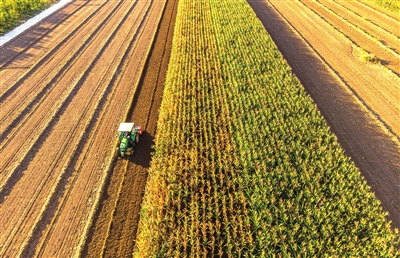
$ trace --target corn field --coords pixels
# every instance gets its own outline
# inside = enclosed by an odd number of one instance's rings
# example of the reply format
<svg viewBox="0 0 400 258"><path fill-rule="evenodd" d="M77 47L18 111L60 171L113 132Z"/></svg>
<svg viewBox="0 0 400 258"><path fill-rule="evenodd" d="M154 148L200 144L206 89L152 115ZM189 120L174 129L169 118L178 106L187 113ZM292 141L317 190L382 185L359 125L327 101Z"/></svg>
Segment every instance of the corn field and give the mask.
<svg viewBox="0 0 400 258"><path fill-rule="evenodd" d="M399 234L391 230L379 203L353 163L346 155L313 102L295 76L266 31L245 0L204 0L198 1L180 0L171 56L157 131L156 143L142 208L135 257L221 257L318 256L371 256L393 257L399 253Z"/></svg>

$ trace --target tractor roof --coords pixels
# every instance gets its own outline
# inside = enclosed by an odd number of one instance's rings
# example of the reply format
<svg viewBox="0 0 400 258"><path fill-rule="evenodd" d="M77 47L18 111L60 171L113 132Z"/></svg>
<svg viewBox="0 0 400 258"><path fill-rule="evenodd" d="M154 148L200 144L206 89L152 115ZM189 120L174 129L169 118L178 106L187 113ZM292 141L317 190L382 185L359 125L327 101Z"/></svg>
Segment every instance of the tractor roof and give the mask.
<svg viewBox="0 0 400 258"><path fill-rule="evenodd" d="M134 127L134 123L120 123L120 125L118 129L118 132L128 132L132 131L132 130Z"/></svg>

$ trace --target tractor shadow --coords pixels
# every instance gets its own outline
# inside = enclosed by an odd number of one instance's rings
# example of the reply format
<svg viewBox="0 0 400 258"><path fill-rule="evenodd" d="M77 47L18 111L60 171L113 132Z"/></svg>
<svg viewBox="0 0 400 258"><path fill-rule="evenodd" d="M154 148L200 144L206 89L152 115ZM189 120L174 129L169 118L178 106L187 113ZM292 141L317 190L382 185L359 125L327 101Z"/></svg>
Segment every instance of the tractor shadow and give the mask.
<svg viewBox="0 0 400 258"><path fill-rule="evenodd" d="M139 137L139 141L135 146L133 154L122 158L123 157L118 157L118 159L125 159L132 163L133 163L147 169L150 165L151 157L154 150L153 148L154 142L155 137L146 131L143 131L141 135Z"/></svg>

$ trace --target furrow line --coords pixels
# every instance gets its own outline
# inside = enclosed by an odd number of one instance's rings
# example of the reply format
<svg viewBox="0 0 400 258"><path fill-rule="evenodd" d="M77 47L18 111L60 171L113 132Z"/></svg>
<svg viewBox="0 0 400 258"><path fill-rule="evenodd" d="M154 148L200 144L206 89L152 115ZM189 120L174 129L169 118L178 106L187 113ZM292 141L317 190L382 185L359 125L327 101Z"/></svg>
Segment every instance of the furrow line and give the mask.
<svg viewBox="0 0 400 258"><path fill-rule="evenodd" d="M7 56L1 56L0 63L0 70L13 69L13 63L19 59L29 51L35 48L38 43L48 36L57 29L66 21L79 12L85 7L87 6L89 2L85 2L81 5L80 5L70 13L65 16L56 24L55 24L44 33L31 41L26 42L27 44L23 46L18 48L18 52L15 52L15 55ZM45 23L57 14L53 14L53 15L48 17L44 20L41 21L41 23ZM5 49L12 41L10 41L1 48ZM68 5L63 8L64 10L73 4L71 1ZM68 37L69 33L61 35L64 37ZM87 9L88 12L91 9ZM85 16L87 20L87 16L85 15ZM38 25L35 26L38 27Z"/></svg>
<svg viewBox="0 0 400 258"><path fill-rule="evenodd" d="M334 3L351 13L355 16L361 19L362 19L369 24L370 24L375 28L386 34L388 34L388 36L392 37L398 40L399 39L399 35L395 35L397 34L395 33L400 31L394 31L390 30L381 24L368 17L365 17L360 14L357 9L358 8L353 5L352 1L344 1L332 0L332 3ZM396 21L394 22L398 25L400 21Z"/></svg>
<svg viewBox="0 0 400 258"><path fill-rule="evenodd" d="M396 60L398 64L398 59L399 55L385 46L381 43L374 40L366 35L364 35L366 40L358 40L357 36L352 34L356 33L360 33L362 35L364 34L358 30L357 27L353 27L349 22L341 17L333 11L324 5L319 2L304 2L304 0L299 2L308 9L325 22L340 34L345 39L357 49L362 53L373 54L379 58L379 60L390 60L389 65L379 64L382 68L384 67L389 70L395 75L399 76L400 72L400 68L396 64ZM326 17L320 13L324 10L318 10L318 7L322 8L345 24L354 29L353 32L345 30L344 26L342 26L336 22L326 13Z"/></svg>
<svg viewBox="0 0 400 258"><path fill-rule="evenodd" d="M68 45L73 37L77 36L78 32L87 29L87 23L91 21L102 9L106 4L103 4L92 13L88 16L80 23L63 39L53 47L41 58L37 62L32 65L26 73L20 76L16 82L11 84L8 88L0 93L0 103L2 103L13 94L16 90L20 89L23 84L28 81L30 76L36 72L39 69L47 62L51 61L56 53L58 55L63 46L68 46ZM94 29L102 26L106 23L104 21L100 24L89 28L90 29ZM0 71L4 71L6 67L3 67ZM82 41L82 36L79 40ZM120 4L116 5L117 8ZM66 56L69 52L64 55ZM75 47L74 45L70 47Z"/></svg>
<svg viewBox="0 0 400 258"><path fill-rule="evenodd" d="M57 117L58 110L69 103L81 86L80 81L87 76L87 72L96 60L92 52L88 53L93 44L97 40L101 40L104 46L108 41L99 36L100 30L98 33L94 33L91 38L86 41L81 47L78 55L67 63L63 65L59 75L52 79L52 83L48 83L49 87L56 83L59 87L52 87L49 93L43 94L43 98L37 101L38 103L32 102L35 106L34 110L30 111L26 116L21 115L21 118L25 118L18 124L8 139L3 140L0 149L0 154L3 157L2 162L6 169L1 178L0 185L0 199L4 188L10 180L15 181L12 177L19 166L23 163L26 157L22 155L16 156L13 154L22 149L29 149L28 154L33 148L42 135L46 134L45 125ZM80 72L79 76L73 76L73 81L69 82L67 80L63 81L67 85L63 90L58 88L64 83L57 83L70 73L75 69L75 65L86 53L93 60L84 64L85 68L80 68ZM19 146L9 145L16 137L24 139L23 145ZM26 134L26 125L33 127L32 134ZM98 56L101 54L101 50L96 44L95 48ZM29 117L36 116L34 121ZM42 118L40 119L36 118L39 114ZM15 164L20 164L18 167L14 168ZM111 40L110 34L107 40ZM59 101L54 102L55 98ZM3 182L6 178L7 183ZM5 137L2 133L2 139ZM55 96L52 96L53 92Z"/></svg>
<svg viewBox="0 0 400 258"><path fill-rule="evenodd" d="M14 104L14 101L10 103L6 99L1 106L4 113L0 121L3 126L4 130L0 135L0 137L5 143L4 139L9 135L11 131L16 129L17 125L21 126L29 117L29 114L33 112L53 91L57 91L61 92L63 88L71 88L71 83L61 82L60 78L67 72L70 68L85 52L85 51L96 38L101 31L106 23L118 9L117 6L99 26L91 28L88 35L86 32L87 37L85 41L82 41L82 37L76 33L69 34L69 36L74 35L77 41L77 45L73 44L69 40L57 45L57 49L64 44L68 44L72 45L72 49L68 49L65 54L62 51L61 54L54 52L54 54L48 54L46 59L50 59L49 63L47 63L45 67L41 66L32 68L33 73L30 79L20 83L22 84L18 87L29 88L15 96L9 96L13 99L22 99ZM33 81L37 87L28 87L29 81ZM42 71L44 69L49 69L44 76ZM84 22L91 22L88 18ZM80 26L84 27L82 22ZM56 84L57 88L52 84ZM42 61L37 62L41 63Z"/></svg>
<svg viewBox="0 0 400 258"><path fill-rule="evenodd" d="M400 21L400 17L393 14L387 11L387 10L376 5L371 4L371 2L363 0L359 0L357 1L347 1L350 2L355 2L355 4L364 6L366 8L375 12L379 13L386 18L391 20L399 22ZM343 0L346 1L348 0Z"/></svg>
<svg viewBox="0 0 400 258"><path fill-rule="evenodd" d="M316 3L317 3L322 7L339 19L350 26L352 28L356 31L357 31L363 35L367 38L370 39L371 45L375 44L379 46L383 49L387 51L394 56L394 58L398 60L400 56L397 50L393 50L392 46L393 48L399 47L395 45L399 45L400 41L397 39L391 43L394 45L390 46L383 43L377 38L347 18L342 15L344 14L339 13L337 9L328 2L324 1L319 1L317 0ZM349 34L342 31L343 27L338 25L337 29L349 37L352 37ZM303 0L300 1L304 3L304 4L308 6L307 2ZM394 66L398 68L398 63ZM400 72L398 71L395 73L399 74ZM361 41L362 44L365 41ZM367 46L362 47L365 49L366 47ZM335 2L331 3L335 4ZM333 23L332 26L334 26Z"/></svg>

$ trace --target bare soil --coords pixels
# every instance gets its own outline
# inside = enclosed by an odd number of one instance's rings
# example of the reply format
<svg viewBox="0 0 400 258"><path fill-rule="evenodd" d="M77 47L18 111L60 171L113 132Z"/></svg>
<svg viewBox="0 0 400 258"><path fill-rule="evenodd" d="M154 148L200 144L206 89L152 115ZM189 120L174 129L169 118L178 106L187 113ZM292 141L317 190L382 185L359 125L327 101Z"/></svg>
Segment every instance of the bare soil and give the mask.
<svg viewBox="0 0 400 258"><path fill-rule="evenodd" d="M398 75L400 74L400 61L399 54L400 42L395 30L389 31L383 29L377 24L372 23L363 16L365 14L356 14L351 8L358 9L349 5L349 3L353 1L340 2L326 1L320 2L305 0L300 1L328 24L332 26L356 46L360 47L369 53L373 53L383 65Z"/></svg>
<svg viewBox="0 0 400 258"><path fill-rule="evenodd" d="M383 209L388 212L388 219L392 221L392 227L400 228L400 128L399 124L400 108L400 77L390 69L391 60L380 64L372 64L361 60L357 46L369 47L369 35L375 35L376 27L381 25L376 17L385 17L384 34L397 35L398 31L391 31L391 28L398 28L399 21L371 7L360 8L352 1L322 1L318 3L311 1L248 0L250 4L279 48L306 90L314 100L344 149L358 167L382 205ZM368 18L364 20L374 20L375 24L359 23L358 15ZM348 24L354 20L354 25L361 26L367 33L363 33ZM389 39L384 44L396 51L399 46L389 46ZM374 47L382 47L381 51L386 52L385 46L374 43ZM346 9L334 4L345 2ZM344 22L342 18L349 21Z"/></svg>
<svg viewBox="0 0 400 258"><path fill-rule="evenodd" d="M165 1L125 1L121 2L87 1L75 1L1 48L0 69L1 80L0 101L1 140L0 151L2 171L0 175L0 257L30 256L53 257L72 257L82 253L97 211L106 192L111 172L120 167L133 174L137 165L136 175L141 175L144 183L149 160L152 138L157 114L154 110L135 113L138 117L129 116L132 103L138 100L137 95L143 91L140 81L165 5ZM116 131L120 122L132 119L146 129L139 146L148 152L132 156L132 160L116 161L114 155L118 140ZM153 90L141 97L144 102L158 103L162 94ZM140 202L140 189L133 188L126 193L134 193L130 198Z"/></svg>

